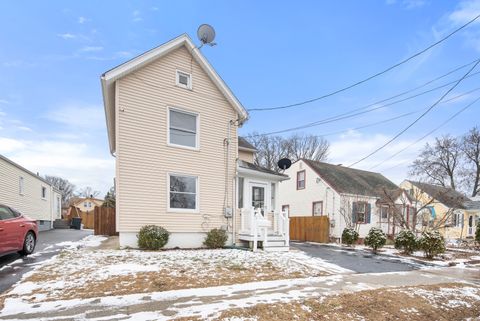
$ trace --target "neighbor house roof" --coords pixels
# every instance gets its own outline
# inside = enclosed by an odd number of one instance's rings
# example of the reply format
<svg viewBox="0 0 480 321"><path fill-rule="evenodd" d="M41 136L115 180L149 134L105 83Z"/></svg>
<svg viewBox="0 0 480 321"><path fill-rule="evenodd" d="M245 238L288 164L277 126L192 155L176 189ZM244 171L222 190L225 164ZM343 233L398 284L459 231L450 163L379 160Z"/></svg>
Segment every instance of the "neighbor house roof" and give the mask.
<svg viewBox="0 0 480 321"><path fill-rule="evenodd" d="M430 184L419 182L409 180L410 183L418 188L423 192L427 194L439 202L450 208L465 209L464 203L470 201L467 197L451 188L444 187L439 185Z"/></svg>
<svg viewBox="0 0 480 321"><path fill-rule="evenodd" d="M238 160L237 163L239 167L250 171L254 171L272 176L273 175L282 180L289 179L288 175L282 174L277 172L255 164L241 160Z"/></svg>
<svg viewBox="0 0 480 321"><path fill-rule="evenodd" d="M239 150L243 150L255 152L257 151L257 149L243 137L239 136L238 139L238 146Z"/></svg>
<svg viewBox="0 0 480 321"><path fill-rule="evenodd" d="M474 201L470 200L472 201L467 201L464 203L465 209L470 210L480 210L480 201Z"/></svg>
<svg viewBox="0 0 480 321"><path fill-rule="evenodd" d="M385 196L384 191L398 190L398 186L379 173L371 172L322 162L305 159L301 159L310 167L335 190L339 193L368 196L381 197Z"/></svg>
<svg viewBox="0 0 480 321"><path fill-rule="evenodd" d="M187 34L183 34L124 63L104 73L101 77L102 90L110 148L111 153L114 153L116 149L115 142L115 82L119 79L133 72L183 46L187 48L193 57L238 113L239 117L240 123L244 122L248 117L248 113L226 84L195 45Z"/></svg>

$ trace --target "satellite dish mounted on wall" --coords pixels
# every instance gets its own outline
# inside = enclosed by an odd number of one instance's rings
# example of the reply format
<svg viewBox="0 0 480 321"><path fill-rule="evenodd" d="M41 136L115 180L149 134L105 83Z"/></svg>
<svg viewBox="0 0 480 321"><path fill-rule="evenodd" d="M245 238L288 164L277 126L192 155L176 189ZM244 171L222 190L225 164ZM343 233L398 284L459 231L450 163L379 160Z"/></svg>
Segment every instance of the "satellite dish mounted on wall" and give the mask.
<svg viewBox="0 0 480 321"><path fill-rule="evenodd" d="M292 164L291 160L287 158L283 158L278 161L277 164L280 169L285 170L289 168Z"/></svg>
<svg viewBox="0 0 480 321"><path fill-rule="evenodd" d="M210 46L214 46L217 44L212 41L215 39L215 31L213 27L207 24L203 24L201 25L200 25L197 31L197 36L198 38L201 42L202 43L199 48L200 48L204 45L207 44Z"/></svg>

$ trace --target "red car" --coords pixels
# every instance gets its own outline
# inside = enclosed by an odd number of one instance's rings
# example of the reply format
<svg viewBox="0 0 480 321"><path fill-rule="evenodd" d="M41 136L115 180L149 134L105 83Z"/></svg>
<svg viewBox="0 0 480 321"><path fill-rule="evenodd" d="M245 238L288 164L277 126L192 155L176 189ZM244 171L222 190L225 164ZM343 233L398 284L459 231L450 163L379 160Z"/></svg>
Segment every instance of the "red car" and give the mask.
<svg viewBox="0 0 480 321"><path fill-rule="evenodd" d="M36 221L7 206L1 205L0 203L0 256L14 252L18 252L23 255L28 255L34 252L38 234L38 227Z"/></svg>

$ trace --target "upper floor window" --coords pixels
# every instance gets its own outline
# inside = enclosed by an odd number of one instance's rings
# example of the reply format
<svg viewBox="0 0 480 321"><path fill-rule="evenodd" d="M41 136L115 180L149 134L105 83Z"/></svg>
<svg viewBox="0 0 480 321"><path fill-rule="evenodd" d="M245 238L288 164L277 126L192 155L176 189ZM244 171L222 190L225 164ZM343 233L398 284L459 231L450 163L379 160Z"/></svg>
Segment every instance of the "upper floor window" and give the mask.
<svg viewBox="0 0 480 321"><path fill-rule="evenodd" d="M192 89L191 75L187 73L182 72L177 70L176 75L176 85L187 89Z"/></svg>
<svg viewBox="0 0 480 321"><path fill-rule="evenodd" d="M169 143L171 144L183 146L193 148L198 148L198 114L187 112L182 111L175 109L169 109Z"/></svg>
<svg viewBox="0 0 480 321"><path fill-rule="evenodd" d="M21 177L20 175L19 180L19 194L22 195L24 194L24 177Z"/></svg>
<svg viewBox="0 0 480 321"><path fill-rule="evenodd" d="M41 188L41 197L42 199L46 199L47 195L47 188L43 186Z"/></svg>
<svg viewBox="0 0 480 321"><path fill-rule="evenodd" d="M304 189L305 187L305 170L304 170L297 172L297 189Z"/></svg>

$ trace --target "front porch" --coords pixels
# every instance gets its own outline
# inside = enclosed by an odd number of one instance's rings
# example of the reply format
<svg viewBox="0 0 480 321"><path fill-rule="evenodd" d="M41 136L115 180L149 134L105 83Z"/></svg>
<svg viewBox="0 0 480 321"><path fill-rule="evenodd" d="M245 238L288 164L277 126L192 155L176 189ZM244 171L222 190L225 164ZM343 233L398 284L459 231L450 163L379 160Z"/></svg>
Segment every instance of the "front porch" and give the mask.
<svg viewBox="0 0 480 321"><path fill-rule="evenodd" d="M249 242L249 244L253 251L257 251L259 247L266 251L289 251L289 219L287 211L272 211L268 212L260 208L243 208L241 210L240 227L238 235L238 239Z"/></svg>

